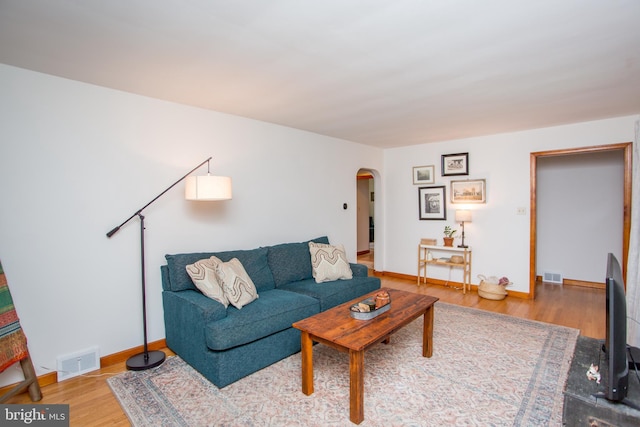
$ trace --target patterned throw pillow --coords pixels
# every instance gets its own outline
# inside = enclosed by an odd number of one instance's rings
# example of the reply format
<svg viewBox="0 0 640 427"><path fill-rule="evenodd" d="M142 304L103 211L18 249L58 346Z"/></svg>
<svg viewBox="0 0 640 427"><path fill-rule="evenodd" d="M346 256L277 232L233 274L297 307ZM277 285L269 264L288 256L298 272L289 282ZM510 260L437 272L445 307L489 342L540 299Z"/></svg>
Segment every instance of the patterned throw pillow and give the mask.
<svg viewBox="0 0 640 427"><path fill-rule="evenodd" d="M242 264L236 257L227 262L223 262L216 258L218 261L215 268L217 276L222 285L225 295L232 305L239 309L258 298L258 294L255 285L247 273Z"/></svg>
<svg viewBox="0 0 640 427"><path fill-rule="evenodd" d="M229 299L225 296L223 288L218 279L216 272L216 264L221 261L213 256L214 259L206 259L200 260L192 264L186 266L186 270L196 287L206 296L223 304L226 308L229 304Z"/></svg>
<svg viewBox="0 0 640 427"><path fill-rule="evenodd" d="M337 280L352 279L353 275L347 259L343 245L339 245L335 246L327 244L309 242L309 247L310 251L313 277L317 283Z"/></svg>

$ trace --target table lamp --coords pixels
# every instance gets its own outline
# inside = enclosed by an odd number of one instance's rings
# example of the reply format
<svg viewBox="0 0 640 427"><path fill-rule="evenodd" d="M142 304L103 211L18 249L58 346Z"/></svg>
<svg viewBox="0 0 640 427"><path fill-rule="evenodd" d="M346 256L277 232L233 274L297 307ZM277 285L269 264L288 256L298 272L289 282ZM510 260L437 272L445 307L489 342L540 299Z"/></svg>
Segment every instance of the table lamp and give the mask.
<svg viewBox="0 0 640 427"><path fill-rule="evenodd" d="M465 236L464 225L465 222L471 222L472 218L470 210L464 209L459 209L461 210L456 210L455 215L455 221L461 223L462 229L462 243L457 247L464 248L468 248L464 241Z"/></svg>

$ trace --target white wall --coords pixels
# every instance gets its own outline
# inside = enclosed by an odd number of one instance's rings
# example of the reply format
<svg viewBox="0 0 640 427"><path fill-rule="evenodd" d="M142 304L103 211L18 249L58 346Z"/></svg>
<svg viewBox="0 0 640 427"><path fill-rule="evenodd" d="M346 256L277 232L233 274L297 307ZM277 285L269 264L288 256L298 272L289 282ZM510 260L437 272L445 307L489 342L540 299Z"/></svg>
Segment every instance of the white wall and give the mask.
<svg viewBox="0 0 640 427"><path fill-rule="evenodd" d="M249 248L289 241L299 241L327 234L332 242L345 244L350 260L356 259L356 173L361 167L382 170L382 150L280 126L166 102L0 65L0 181L3 187L0 209L0 255L38 374L49 372L42 367L55 369L56 357L98 345L102 356L142 344L139 241L139 224L137 217L110 239L104 235L204 159L212 155L212 174L232 176L234 197L232 201L208 203L186 202L182 183L145 210L149 341L164 338L159 268L166 253ZM16 372L10 369L0 377L0 385L12 382ZM206 173L206 165L199 172Z"/></svg>
<svg viewBox="0 0 640 427"><path fill-rule="evenodd" d="M560 273L567 279L604 283L607 254L612 251L618 259L622 259L624 163L623 150L610 152L588 153L574 155L539 158L537 164L537 262L537 275L543 276L544 272Z"/></svg>
<svg viewBox="0 0 640 427"><path fill-rule="evenodd" d="M454 223L454 214L456 206L465 206L472 210L473 222L465 225L465 242L473 249L472 283L478 284L477 274L508 276L513 283L510 290L528 293L529 289L530 169L530 152L608 144L633 141L634 123L638 116L632 116L512 133L487 136L385 150L384 212L385 220L384 270L409 275L417 275L417 245L422 237L442 238L444 225L460 226ZM450 200L450 181L464 179L468 177L441 177L441 154L469 152L469 179L487 179L487 204L451 205ZM436 165L436 185L447 185L447 221L418 221L418 186L412 184L412 166ZM449 271L442 266L434 277L447 280ZM451 280L462 281L461 270L452 271ZM526 207L526 215L516 215L519 207Z"/></svg>

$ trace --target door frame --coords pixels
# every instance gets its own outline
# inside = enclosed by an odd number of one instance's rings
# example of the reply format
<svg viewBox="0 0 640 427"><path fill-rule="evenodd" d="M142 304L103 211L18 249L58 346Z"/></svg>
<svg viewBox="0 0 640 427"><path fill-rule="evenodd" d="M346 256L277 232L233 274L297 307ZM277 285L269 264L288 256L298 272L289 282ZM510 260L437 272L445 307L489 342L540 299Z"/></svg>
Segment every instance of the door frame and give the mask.
<svg viewBox="0 0 640 427"><path fill-rule="evenodd" d="M360 169L356 176L356 182L365 180L368 182L373 180L375 186L375 178L372 172L368 169ZM358 250L358 234L360 227L360 217L356 211L357 226L356 224L357 229L356 234L356 253L358 256L364 253L370 253L369 246L367 251L363 252ZM367 221L367 230L369 227ZM369 217L371 213L369 209ZM369 200L366 201L369 203Z"/></svg>
<svg viewBox="0 0 640 427"><path fill-rule="evenodd" d="M530 153L530 266L529 289L529 298L535 299L537 243L537 228L536 205L537 195L536 191L537 173L537 162L539 158L567 155L613 151L617 151L622 150L624 159L623 206L623 233L622 240L623 244L622 253L622 265L623 275L626 283L626 267L628 255L631 223L631 198L632 176L632 142L614 144L575 148L536 152Z"/></svg>

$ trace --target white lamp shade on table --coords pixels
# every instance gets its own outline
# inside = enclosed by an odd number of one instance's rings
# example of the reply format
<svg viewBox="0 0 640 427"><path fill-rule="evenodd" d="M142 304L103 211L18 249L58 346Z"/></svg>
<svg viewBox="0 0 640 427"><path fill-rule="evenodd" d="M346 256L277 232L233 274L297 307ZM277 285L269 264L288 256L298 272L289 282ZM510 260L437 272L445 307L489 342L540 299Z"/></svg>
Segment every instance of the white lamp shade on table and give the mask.
<svg viewBox="0 0 640 427"><path fill-rule="evenodd" d="M458 222L471 222L472 220L471 212L470 210L466 210L462 209L464 210L456 210L455 213L455 221Z"/></svg>

